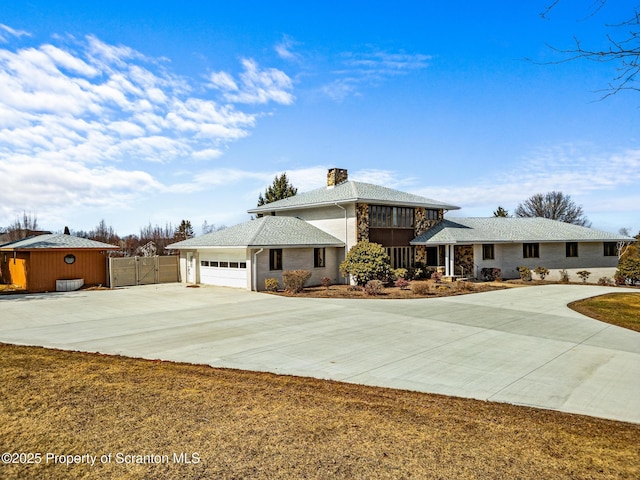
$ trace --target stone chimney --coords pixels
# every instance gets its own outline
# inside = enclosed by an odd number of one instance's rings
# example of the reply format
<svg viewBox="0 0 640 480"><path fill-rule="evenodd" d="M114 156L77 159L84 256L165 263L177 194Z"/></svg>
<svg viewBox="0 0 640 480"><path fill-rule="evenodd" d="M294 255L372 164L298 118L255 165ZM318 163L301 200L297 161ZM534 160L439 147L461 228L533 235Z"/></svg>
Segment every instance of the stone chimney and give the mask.
<svg viewBox="0 0 640 480"><path fill-rule="evenodd" d="M332 187L338 185L347 181L348 179L348 173L346 169L333 168L328 170L327 177L327 186Z"/></svg>

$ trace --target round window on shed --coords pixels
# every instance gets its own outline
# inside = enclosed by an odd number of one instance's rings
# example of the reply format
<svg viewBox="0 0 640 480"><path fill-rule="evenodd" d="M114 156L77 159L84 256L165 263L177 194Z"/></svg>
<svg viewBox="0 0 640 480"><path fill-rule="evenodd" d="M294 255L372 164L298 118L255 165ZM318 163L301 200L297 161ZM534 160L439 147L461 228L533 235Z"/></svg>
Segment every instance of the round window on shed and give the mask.
<svg viewBox="0 0 640 480"><path fill-rule="evenodd" d="M65 264L73 264L76 260L76 259L75 255L71 254L69 254L64 257Z"/></svg>

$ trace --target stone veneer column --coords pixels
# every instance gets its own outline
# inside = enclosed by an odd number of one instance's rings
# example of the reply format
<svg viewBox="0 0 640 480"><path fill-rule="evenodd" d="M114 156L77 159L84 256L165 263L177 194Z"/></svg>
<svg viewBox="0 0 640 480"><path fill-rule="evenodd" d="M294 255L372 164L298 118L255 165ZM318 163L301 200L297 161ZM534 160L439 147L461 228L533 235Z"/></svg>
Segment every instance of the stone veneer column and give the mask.
<svg viewBox="0 0 640 480"><path fill-rule="evenodd" d="M416 238L442 221L443 219L443 211L441 208L438 212L438 220L428 220L426 214L426 207L416 207L414 210L414 234ZM426 245L417 245L415 248L415 261L426 265L427 258L426 255Z"/></svg>
<svg viewBox="0 0 640 480"><path fill-rule="evenodd" d="M356 203L356 215L357 241L369 241L369 204Z"/></svg>

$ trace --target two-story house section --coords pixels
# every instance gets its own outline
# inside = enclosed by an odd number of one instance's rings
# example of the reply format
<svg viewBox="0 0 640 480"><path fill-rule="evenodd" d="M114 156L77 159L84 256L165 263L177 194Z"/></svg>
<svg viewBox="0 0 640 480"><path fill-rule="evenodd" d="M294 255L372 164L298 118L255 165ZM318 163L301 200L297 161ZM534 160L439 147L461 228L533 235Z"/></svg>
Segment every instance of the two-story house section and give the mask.
<svg viewBox="0 0 640 480"><path fill-rule="evenodd" d="M326 186L249 210L249 213L259 216L292 216L303 220L345 242L346 251L359 241L366 240L384 245L390 257L393 268L409 268L415 261L430 265L438 265L438 249L431 246L422 245L416 246L411 245L411 241L441 221L447 211L460 209L458 206L382 186L349 180L347 170L334 168L328 171Z"/></svg>

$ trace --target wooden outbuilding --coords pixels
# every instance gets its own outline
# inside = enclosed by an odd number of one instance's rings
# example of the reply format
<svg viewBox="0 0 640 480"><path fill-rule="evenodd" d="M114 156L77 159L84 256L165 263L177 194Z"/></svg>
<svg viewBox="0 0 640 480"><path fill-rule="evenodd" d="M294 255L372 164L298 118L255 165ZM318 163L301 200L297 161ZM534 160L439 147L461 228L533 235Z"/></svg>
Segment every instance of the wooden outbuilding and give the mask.
<svg viewBox="0 0 640 480"><path fill-rule="evenodd" d="M14 241L0 245L0 275L2 283L12 285L16 288L29 292L67 291L76 289L83 285L107 285L107 255L109 251L118 250L117 246L65 234L45 234Z"/></svg>

